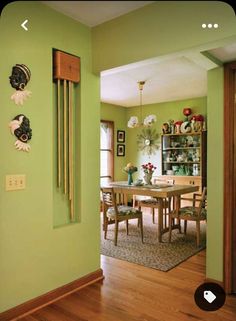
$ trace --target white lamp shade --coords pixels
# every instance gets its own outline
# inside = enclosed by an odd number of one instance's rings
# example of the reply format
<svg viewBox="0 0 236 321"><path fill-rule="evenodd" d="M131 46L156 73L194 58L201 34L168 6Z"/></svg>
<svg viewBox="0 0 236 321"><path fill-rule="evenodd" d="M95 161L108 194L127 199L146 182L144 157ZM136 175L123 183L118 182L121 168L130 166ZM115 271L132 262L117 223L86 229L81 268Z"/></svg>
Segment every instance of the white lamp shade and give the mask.
<svg viewBox="0 0 236 321"><path fill-rule="evenodd" d="M144 120L144 126L149 127L147 126L151 126L155 121L156 123L157 118L156 120L156 115L148 115Z"/></svg>
<svg viewBox="0 0 236 321"><path fill-rule="evenodd" d="M128 122L128 127L130 128L134 128L138 126L139 122L138 121L138 117L134 116L131 116L131 117Z"/></svg>

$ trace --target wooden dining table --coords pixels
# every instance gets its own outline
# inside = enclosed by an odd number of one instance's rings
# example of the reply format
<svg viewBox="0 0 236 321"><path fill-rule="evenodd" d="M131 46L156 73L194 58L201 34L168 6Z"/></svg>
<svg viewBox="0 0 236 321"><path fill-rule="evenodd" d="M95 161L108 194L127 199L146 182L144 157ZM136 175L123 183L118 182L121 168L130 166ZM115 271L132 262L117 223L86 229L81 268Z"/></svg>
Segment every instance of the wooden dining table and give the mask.
<svg viewBox="0 0 236 321"><path fill-rule="evenodd" d="M179 200L181 195L195 192L199 190L199 186L187 185L176 185L162 184L150 185L138 186L130 185L125 181L115 181L117 182L112 182L105 186L109 187L113 187L115 192L118 193L123 194L127 203L128 195L138 195L154 197L158 200L158 241L162 243L162 235L170 229L167 228L163 229L163 199L171 197L175 197L175 204L179 204ZM177 224L175 228L180 227Z"/></svg>

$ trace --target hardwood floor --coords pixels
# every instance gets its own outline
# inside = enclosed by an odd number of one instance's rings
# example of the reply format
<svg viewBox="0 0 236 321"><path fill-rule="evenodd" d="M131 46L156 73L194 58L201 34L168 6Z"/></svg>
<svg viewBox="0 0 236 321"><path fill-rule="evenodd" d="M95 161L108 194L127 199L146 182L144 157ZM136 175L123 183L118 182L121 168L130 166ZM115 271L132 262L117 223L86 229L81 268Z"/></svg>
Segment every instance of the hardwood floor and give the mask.
<svg viewBox="0 0 236 321"><path fill-rule="evenodd" d="M213 312L206 312L199 309L195 304L193 296L196 288L204 281L205 275L205 251L202 251L168 272L163 272L141 266L127 262L108 257L102 256L102 267L104 271L105 279L98 283L91 285L29 315L21 319L21 321L185 321L194 320L217 321L236 321L236 296L228 296L225 304L220 310Z"/></svg>

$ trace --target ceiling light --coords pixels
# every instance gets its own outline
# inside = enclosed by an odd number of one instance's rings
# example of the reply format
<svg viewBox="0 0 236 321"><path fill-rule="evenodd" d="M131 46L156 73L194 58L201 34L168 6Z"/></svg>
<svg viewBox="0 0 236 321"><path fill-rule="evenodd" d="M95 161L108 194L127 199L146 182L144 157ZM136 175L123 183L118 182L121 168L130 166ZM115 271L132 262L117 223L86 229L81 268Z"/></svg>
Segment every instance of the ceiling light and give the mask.
<svg viewBox="0 0 236 321"><path fill-rule="evenodd" d="M145 81L139 81L138 83L139 87L140 97L140 115L141 121L140 123L137 116L131 116L129 120L127 125L129 128L144 127L148 127L152 126L153 123L156 122L156 115L150 115L146 116L144 120L142 121L143 118L142 113L142 99L143 87L145 83Z"/></svg>

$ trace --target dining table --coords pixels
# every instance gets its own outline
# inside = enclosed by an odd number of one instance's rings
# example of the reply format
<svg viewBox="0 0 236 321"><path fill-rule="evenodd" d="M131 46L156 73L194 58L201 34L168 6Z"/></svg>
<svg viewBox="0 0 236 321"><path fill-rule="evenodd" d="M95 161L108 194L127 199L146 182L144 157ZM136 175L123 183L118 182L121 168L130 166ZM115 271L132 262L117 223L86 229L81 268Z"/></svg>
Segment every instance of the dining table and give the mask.
<svg viewBox="0 0 236 321"><path fill-rule="evenodd" d="M162 235L168 231L169 231L169 228L163 228L163 199L174 197L176 206L180 206L180 199L181 195L186 194L197 192L199 190L199 186L189 185L164 184L163 183L159 184L135 186L136 185L128 185L128 181L116 181L106 184L106 187L112 187L116 194L117 193L124 195L124 199L127 204L128 195L136 195L149 196L158 199L158 241L162 243ZM180 224L176 224L173 228L180 228Z"/></svg>

